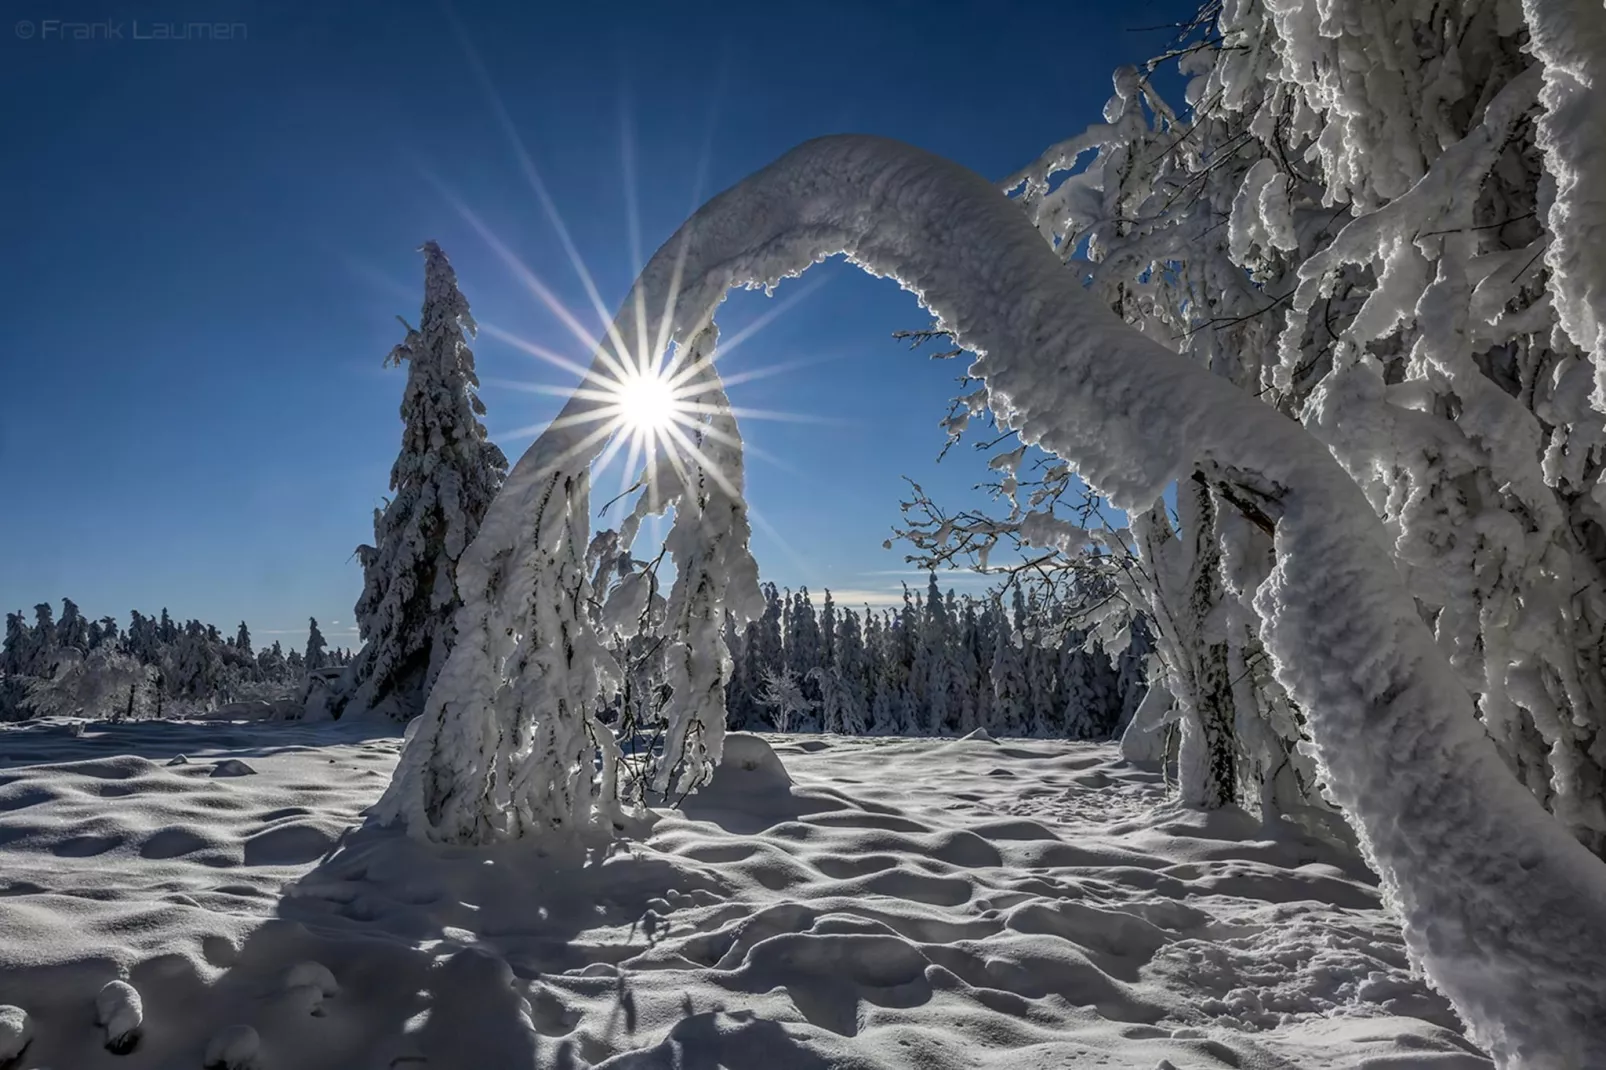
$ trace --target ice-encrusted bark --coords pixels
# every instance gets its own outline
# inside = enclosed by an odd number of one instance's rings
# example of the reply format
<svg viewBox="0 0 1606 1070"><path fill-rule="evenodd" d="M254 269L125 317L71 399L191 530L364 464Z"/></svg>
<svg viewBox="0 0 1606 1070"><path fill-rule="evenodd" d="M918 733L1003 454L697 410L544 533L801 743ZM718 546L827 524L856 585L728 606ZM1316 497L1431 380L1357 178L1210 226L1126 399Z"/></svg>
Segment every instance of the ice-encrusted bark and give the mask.
<svg viewBox="0 0 1606 1070"><path fill-rule="evenodd" d="M1558 321L1574 343L1595 359L1595 406L1606 410L1606 8L1591 0L1523 0L1523 10L1530 34L1530 49L1540 61L1544 82L1540 97L1544 110L1538 124L1538 142L1555 185L1548 209L1549 240L1544 259L1552 271Z"/></svg>

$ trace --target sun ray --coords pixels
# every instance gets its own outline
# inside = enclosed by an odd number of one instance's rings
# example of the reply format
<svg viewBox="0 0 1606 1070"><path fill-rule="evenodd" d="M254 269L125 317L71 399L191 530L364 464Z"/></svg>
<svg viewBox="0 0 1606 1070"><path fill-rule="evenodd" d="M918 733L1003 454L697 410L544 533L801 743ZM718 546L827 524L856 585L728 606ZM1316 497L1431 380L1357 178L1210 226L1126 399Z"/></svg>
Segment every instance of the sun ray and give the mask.
<svg viewBox="0 0 1606 1070"><path fill-rule="evenodd" d="M822 274L817 281L813 279L808 280L794 292L776 302L751 322L732 334L729 338L722 338L708 359L717 364L771 324L777 318L817 291L830 278ZM693 372L693 368L686 367L676 370L672 368L672 377L677 381Z"/></svg>
<svg viewBox="0 0 1606 1070"><path fill-rule="evenodd" d="M485 380L484 385L499 387L542 396L570 397L601 404L605 417L617 419L622 425L636 422L631 414L639 411L646 402L634 400L629 393L629 384L610 384L604 389L559 386L513 380Z"/></svg>
<svg viewBox="0 0 1606 1070"><path fill-rule="evenodd" d="M844 359L846 354L836 354L829 356L809 358L767 365L742 372L722 376L721 381L726 388L736 385Z"/></svg>
<svg viewBox="0 0 1606 1070"><path fill-rule="evenodd" d="M675 426L668 429L666 433L690 457L696 461L699 471L707 473L725 494L733 498L741 498L740 492L726 475L680 427ZM677 452L671 449L670 454Z"/></svg>
<svg viewBox="0 0 1606 1070"><path fill-rule="evenodd" d="M799 570L806 574L813 573L817 564L806 559L756 507L749 500L746 512L753 526L757 528L773 541Z"/></svg>
<svg viewBox="0 0 1606 1070"><path fill-rule="evenodd" d="M745 455L756 457L790 474L802 476L803 472L774 454L755 446L748 441L730 434L711 424L702 424L702 428L707 436L725 445L742 450Z"/></svg>
<svg viewBox="0 0 1606 1070"><path fill-rule="evenodd" d="M629 436L620 433L616 430L602 454L593 464L595 471L599 473L603 472L623 448Z"/></svg>
<svg viewBox="0 0 1606 1070"><path fill-rule="evenodd" d="M594 411L554 419L513 429L505 432L491 434L492 439L516 439L530 437L543 430L558 430L609 419L607 414Z"/></svg>
<svg viewBox="0 0 1606 1070"><path fill-rule="evenodd" d="M667 434L662 444L661 453L674 470L680 482L682 489L689 493L695 489L692 485L692 474L678 450L668 447ZM653 432L655 438L660 436L658 432Z"/></svg>
<svg viewBox="0 0 1606 1070"><path fill-rule="evenodd" d="M634 133L628 88L621 85L620 100L620 138L621 172L624 190L627 225L627 237L632 274L638 278L645 263L642 248L639 203L637 196ZM644 373L648 367L648 325L644 290L634 287L635 322L637 338L636 364Z"/></svg>
<svg viewBox="0 0 1606 1070"><path fill-rule="evenodd" d="M605 423L574 444L555 459L553 463L559 466L565 465L571 460L587 451L594 445L609 436L617 433L618 428L611 423Z"/></svg>
<svg viewBox="0 0 1606 1070"><path fill-rule="evenodd" d="M588 379L605 384L612 380L562 354L530 341L499 327L482 321L478 325L481 331L522 351L573 374L583 382Z"/></svg>
<svg viewBox="0 0 1606 1070"><path fill-rule="evenodd" d="M460 45L530 186L536 195L591 303L622 364L629 355L629 348L619 333L609 309L605 304L561 214L513 121L485 66L459 19L448 8L448 15Z"/></svg>
<svg viewBox="0 0 1606 1070"><path fill-rule="evenodd" d="M843 419L799 413L793 413L775 410L764 410L733 406L725 407L698 402L685 401L680 403L686 411L707 414L713 414L728 411L734 415L745 418L785 422L836 425L845 425L851 422Z"/></svg>
<svg viewBox="0 0 1606 1070"><path fill-rule="evenodd" d="M637 434L628 434L629 444L626 459L621 469L619 497L623 497L632 490L631 482L634 480L639 482L640 476L631 476L637 472L641 461L643 452L641 436Z"/></svg>
<svg viewBox="0 0 1606 1070"><path fill-rule="evenodd" d="M481 387L494 387L539 395L565 397L576 396L584 400L610 402L616 399L616 393L610 390L572 387L497 378L482 379Z"/></svg>
<svg viewBox="0 0 1606 1070"><path fill-rule="evenodd" d="M453 196L454 206L519 279L575 336L588 349L600 356L603 362L615 376L622 377L627 373L623 360L597 337L589 332L579 320L535 274L490 229L473 211ZM618 353L626 352L621 341ZM611 331L612 337L617 338L617 331Z"/></svg>

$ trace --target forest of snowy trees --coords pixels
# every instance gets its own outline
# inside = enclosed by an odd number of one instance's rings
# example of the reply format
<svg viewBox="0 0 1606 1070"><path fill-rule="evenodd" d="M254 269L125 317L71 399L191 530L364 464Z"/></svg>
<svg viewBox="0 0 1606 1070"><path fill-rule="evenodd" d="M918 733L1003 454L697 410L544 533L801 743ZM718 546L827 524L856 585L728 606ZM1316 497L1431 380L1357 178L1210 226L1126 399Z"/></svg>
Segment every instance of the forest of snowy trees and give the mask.
<svg viewBox="0 0 1606 1070"><path fill-rule="evenodd" d="M130 719L195 714L239 702L271 702L298 696L310 672L348 665L354 655L347 649L330 649L315 619L309 619L308 637L302 648L285 651L278 640L258 648L243 621L231 636L195 619L180 624L164 609L155 617L132 610L126 629L112 616L88 620L74 601L64 598L59 619L48 602L35 605L32 624L21 612L8 613L0 661L0 720L13 720L35 715L74 715Z"/></svg>
<svg viewBox="0 0 1606 1070"><path fill-rule="evenodd" d="M1037 605L1014 588L1008 601L996 595L974 597L941 591L933 574L924 593L906 590L903 605L894 609L857 611L836 605L828 589L818 608L807 589L784 592L765 584L763 613L739 629L729 620L725 638L734 663L726 692L728 726L735 729L815 731L909 736L956 735L984 728L990 735L1090 739L1110 739L1141 701L1144 645L1140 639L1112 661L1102 648L1089 645L1068 604ZM642 672L653 645L636 640L616 654L632 675L631 694L649 693L654 672Z"/></svg>

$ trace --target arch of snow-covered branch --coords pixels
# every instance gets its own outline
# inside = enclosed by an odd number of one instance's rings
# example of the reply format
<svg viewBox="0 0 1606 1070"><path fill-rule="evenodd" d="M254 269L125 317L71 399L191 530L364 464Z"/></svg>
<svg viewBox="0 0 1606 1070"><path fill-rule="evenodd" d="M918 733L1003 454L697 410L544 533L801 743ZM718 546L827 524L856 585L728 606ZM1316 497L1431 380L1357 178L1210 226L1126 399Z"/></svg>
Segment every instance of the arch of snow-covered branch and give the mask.
<svg viewBox="0 0 1606 1070"><path fill-rule="evenodd" d="M913 292L977 359L998 418L1069 464L1120 507L1145 508L1169 482L1196 471L1275 521L1276 565L1253 598L1280 681L1305 710L1329 791L1359 830L1414 952L1484 1045L1510 1066L1605 1065L1606 870L1508 774L1475 717L1473 706L1399 582L1381 526L1358 488L1308 432L1219 377L1135 333L1084 292L1020 210L984 179L951 162L889 140L844 136L807 142L703 206L649 262L614 324L612 349L692 342L733 286L767 286L837 253ZM588 664L596 639L562 620L532 638L543 600L574 588L559 579L587 538L585 469L604 446L579 419L598 403L576 396L517 464L460 566L460 636L379 813L433 839L483 839L524 778L503 767L547 746L550 754L591 754L573 704L596 680ZM585 793L573 764L543 771L547 791ZM740 497L705 520L713 531L734 518L746 540ZM701 760L717 760L719 735L712 727ZM709 565L711 573L745 555L745 545Z"/></svg>

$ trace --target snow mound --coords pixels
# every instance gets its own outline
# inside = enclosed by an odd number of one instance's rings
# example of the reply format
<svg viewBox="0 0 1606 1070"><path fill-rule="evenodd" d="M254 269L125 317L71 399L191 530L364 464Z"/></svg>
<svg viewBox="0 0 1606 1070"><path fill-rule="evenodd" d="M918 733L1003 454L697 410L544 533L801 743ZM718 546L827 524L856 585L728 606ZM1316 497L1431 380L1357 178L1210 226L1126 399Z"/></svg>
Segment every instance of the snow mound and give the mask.
<svg viewBox="0 0 1606 1070"><path fill-rule="evenodd" d="M290 970L286 977L285 985L288 990L303 987L314 987L323 995L331 997L339 993L339 986L330 970L319 962L308 961L299 963Z"/></svg>
<svg viewBox="0 0 1606 1070"><path fill-rule="evenodd" d="M244 1025L232 1025L216 1035L207 1043L203 1065L208 1070L257 1070L261 1044L259 1035L252 1027Z"/></svg>
<svg viewBox="0 0 1606 1070"><path fill-rule="evenodd" d="M239 777L256 775L256 770L245 762L237 759L226 759L215 764L210 774L213 777Z"/></svg>
<svg viewBox="0 0 1606 1070"><path fill-rule="evenodd" d="M1443 1001L1410 973L1398 927L1382 909L1375 880L1347 847L1235 813L1199 816L1169 807L1161 772L1124 764L1114 747L1012 740L984 747L950 741L732 735L714 781L676 810L661 810L650 832L584 858L542 855L531 842L473 850L424 844L395 829L359 825L397 759L398 739L347 723L153 727L116 733L115 747L166 758L178 742L206 762L181 770L115 757L97 736L0 728L0 752L38 762L0 768L0 1001L0 1052L33 1036L26 1068L110 1066L100 1031L83 1028L87 1010L105 990L136 992L142 1025L131 1066L317 1070L375 1066L641 1068L669 1066L969 1070L1098 1065L1110 1070L1218 1070L1235 1065L1330 1070L1366 1065L1488 1070ZM223 733L260 774L222 785L202 772L223 758L204 738Z"/></svg>
<svg viewBox="0 0 1606 1070"><path fill-rule="evenodd" d="M97 1023L105 1029L105 1048L115 1054L126 1054L138 1044L143 1018L143 1005L139 992L125 981L115 980L107 983L96 996Z"/></svg>
<svg viewBox="0 0 1606 1070"><path fill-rule="evenodd" d="M0 1005L0 1066L18 1058L28 1046L32 1038L32 1023L26 1011L19 1007L11 1005Z"/></svg>
<svg viewBox="0 0 1606 1070"><path fill-rule="evenodd" d="M985 728L978 728L960 737L960 741L998 742Z"/></svg>
<svg viewBox="0 0 1606 1070"><path fill-rule="evenodd" d="M716 767L709 787L721 792L768 791L784 791L790 788L792 780L773 748L760 736L748 733L731 733L726 736L722 759Z"/></svg>

